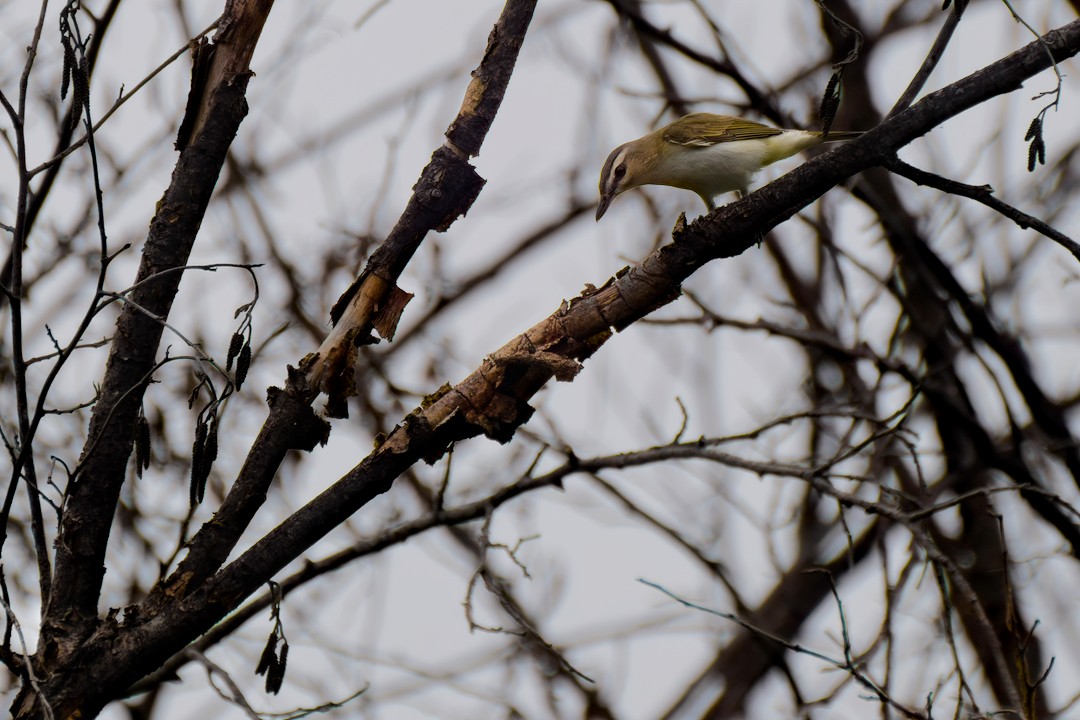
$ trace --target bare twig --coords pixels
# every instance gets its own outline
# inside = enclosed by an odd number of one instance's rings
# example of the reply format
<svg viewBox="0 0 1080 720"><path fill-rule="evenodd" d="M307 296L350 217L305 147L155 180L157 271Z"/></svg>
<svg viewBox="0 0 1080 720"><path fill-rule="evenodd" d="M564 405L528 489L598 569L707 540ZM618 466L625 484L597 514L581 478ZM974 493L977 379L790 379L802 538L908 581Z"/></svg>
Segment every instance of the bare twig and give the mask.
<svg viewBox="0 0 1080 720"><path fill-rule="evenodd" d="M1044 222L992 196L993 189L986 185L980 186L973 186L943 177L914 167L894 156L885 163L886 168L918 184L934 188L944 192L972 199L992 209L1015 223L1022 229L1031 228L1062 246L1080 260L1080 244Z"/></svg>

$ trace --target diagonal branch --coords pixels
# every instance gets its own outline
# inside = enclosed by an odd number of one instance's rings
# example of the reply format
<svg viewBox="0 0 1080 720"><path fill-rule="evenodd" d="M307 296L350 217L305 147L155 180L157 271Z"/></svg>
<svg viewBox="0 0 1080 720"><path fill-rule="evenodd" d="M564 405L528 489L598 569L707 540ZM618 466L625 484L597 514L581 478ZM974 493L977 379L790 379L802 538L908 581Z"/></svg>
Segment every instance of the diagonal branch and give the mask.
<svg viewBox="0 0 1080 720"><path fill-rule="evenodd" d="M889 117L903 109L909 107L923 87L940 60L959 23L969 0L956 0L950 13L918 71L900 97L889 112Z"/></svg>
<svg viewBox="0 0 1080 720"><path fill-rule="evenodd" d="M359 344L377 342L370 334L378 324L381 334L392 336L396 318L386 323L385 307L406 294L396 287L397 279L430 230L443 231L471 206L484 182L466 158L478 153L502 99L536 5L536 0L508 0L488 39L487 50L469 85L460 112L446 133L447 143L435 151L431 163L424 169L405 210L394 229L370 259L363 273L340 299L333 312L336 325L317 352L304 359L300 371L291 370L285 391L271 389L269 416L251 448L238 477L214 518L191 539L187 556L168 580L153 592L156 599L199 584L220 568L260 506L281 462L291 448L310 450L325 440L330 428L309 407L321 388L329 393L331 415L343 415L352 387Z"/></svg>
<svg viewBox="0 0 1080 720"><path fill-rule="evenodd" d="M900 148L960 112L1019 87L1023 80L1049 67L1046 45L1058 60L1080 52L1080 21L1075 21L1007 57L927 97L846 146L817 157L763 189L696 222L676 229L673 244L661 248L599 289L592 288L492 354L467 378L430 396L349 473L204 582L177 586L158 594L156 604L131 609L122 623L105 624L81 646L71 666L94 667L93 687L83 687L83 708L88 712L187 645L261 587L263 583L374 498L389 490L398 476L418 461L438 458L451 443L481 435L505 442L533 413L527 401L552 379L571 380L585 361L619 331L680 295L680 283L712 259L737 255L753 246L757 239L848 176L883 163ZM289 389L275 394L291 397L289 412L271 412L271 420L284 422L292 412L300 419L311 407L300 402L305 378L293 376ZM51 684L45 689L70 696L71 691ZM277 432L287 434L295 425L279 424ZM173 579L182 584L187 577L178 570ZM181 566L205 572L206 566Z"/></svg>
<svg viewBox="0 0 1080 720"><path fill-rule="evenodd" d="M504 442L532 413L527 401L552 378L567 381L612 335L612 329L621 330L678 296L681 282L709 260L738 254L752 246L759 237L845 177L884 161L898 148L963 110L1018 87L1022 80L1047 68L1050 62L1041 43L1033 44L931 95L846 146L812 160L763 189L675 232L675 242L658 250L599 289L589 290L497 351L464 380L433 395L394 429L380 446L349 473L285 521L168 614L160 630L178 622L204 627L233 607L292 559L374 498L388 490L397 476L418 460L438 458L451 443L482 434ZM1080 20L1045 36L1058 59L1080 53Z"/></svg>
<svg viewBox="0 0 1080 720"><path fill-rule="evenodd" d="M892 158L884 166L891 171L917 184L975 200L1016 223L1022 229L1031 228L1062 246L1080 260L1080 244L1043 221L993 197L993 189L986 185L974 186L946 178L917 168L897 158Z"/></svg>
<svg viewBox="0 0 1080 720"><path fill-rule="evenodd" d="M81 635L90 632L98 619L98 597L104 572L105 549L131 449L134 421L152 368L164 325L136 308L144 308L156 317L168 317L182 274L171 270L185 265L229 147L248 109L244 97L250 73L248 65L273 0L231 0L215 39L218 49L215 62L216 81L202 98L203 122L178 160L173 176L152 220L132 299L120 314L99 397L92 416L86 446L68 490L56 545L56 567L50 600L44 612L41 653L55 653L62 657L75 650ZM141 283L153 275L155 282Z"/></svg>

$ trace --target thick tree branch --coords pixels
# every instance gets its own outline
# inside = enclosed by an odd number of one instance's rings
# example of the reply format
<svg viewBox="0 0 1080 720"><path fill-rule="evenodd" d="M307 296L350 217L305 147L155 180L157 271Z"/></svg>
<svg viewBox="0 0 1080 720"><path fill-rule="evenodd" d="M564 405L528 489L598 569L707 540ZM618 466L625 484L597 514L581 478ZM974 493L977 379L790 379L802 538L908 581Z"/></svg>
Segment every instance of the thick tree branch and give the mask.
<svg viewBox="0 0 1080 720"><path fill-rule="evenodd" d="M427 234L433 230L443 232L472 206L484 183L467 159L478 155L501 104L536 7L536 0L507 0L501 15L490 33L484 56L467 89L458 114L445 133L448 142L434 152L431 163L424 169L404 212L391 232L371 256L363 273L338 301L332 310L334 329L305 365L311 391L328 393L328 411L334 416L346 416L346 399L353 395L352 374L356 361L356 345L378 342L370 335L373 329L389 341L396 330L397 316L381 316L393 294L400 293L395 283Z"/></svg>
<svg viewBox="0 0 1080 720"><path fill-rule="evenodd" d="M328 430L309 408L320 387L328 392L331 415L344 415L358 357L358 345L377 341L370 334L381 322L380 332L391 337L397 319L386 317L386 306L408 294L397 289L396 281L430 230L444 230L471 206L484 182L464 156L478 152L503 96L535 7L537 0L509 0L488 39L487 51L469 86L460 113L447 131L448 143L435 151L431 163L424 169L405 210L392 232L374 253L363 273L338 302L333 315L337 323L318 351L303 360L300 371L291 371L285 391L272 391L270 415L252 447L238 477L212 523L205 524L190 542L188 554L168 580L155 590L155 599L181 593L206 579L220 567L263 502L282 459L291 448L311 449L318 441L324 441ZM400 313L401 303L393 303Z"/></svg>
<svg viewBox="0 0 1080 720"><path fill-rule="evenodd" d="M154 366L164 324L136 308L144 308L161 319L168 316L182 273L169 271L185 265L232 139L248 109L244 97L250 73L248 64L273 0L231 0L216 37L215 80L201 100L203 121L192 134L192 141L179 158L170 183L152 221L135 288L118 321L98 402L95 406L85 450L68 488L56 549L56 565L51 594L44 613L38 658L49 658L49 671L59 670L98 624L98 598L104 571L105 551L131 448L134 422L150 372ZM38 697L25 686L12 708L17 716L36 713ZM53 708L65 718L78 709L60 700ZM72 683L61 671L45 686L52 696L57 676L66 687ZM79 702L77 689L64 687L68 702ZM155 282L139 283L152 276Z"/></svg>
<svg viewBox="0 0 1080 720"><path fill-rule="evenodd" d="M224 569L206 586L161 618L153 633L165 633L174 622L206 627L336 525L390 487L397 475L416 460L438 458L449 443L482 434L504 442L532 413L526 401L552 378L567 380L611 335L611 330L624 328L678 296L680 283L709 260L738 254L754 244L755 240L844 177L878 163L898 148L949 118L985 100L1016 88L1022 80L1047 68L1050 63L1042 44L1036 42L917 103L850 144L813 160L754 194L676 232L675 240L599 289L587 292L488 357L483 366L455 386L442 390L404 420L368 458ZM1045 36L1059 59L1080 52L1080 20Z"/></svg>
<svg viewBox="0 0 1080 720"><path fill-rule="evenodd" d="M1046 45L1038 41L896 114L860 139L813 160L754 194L674 232L674 241L597 290L593 288L494 353L466 379L435 394L391 432L378 448L353 470L206 582L188 582L191 576L179 572L171 589L146 608L132 607L122 620L110 618L75 650L66 668L94 666L93 684L70 689L50 678L45 688L63 701L62 710L92 713L122 689L204 632L307 548L392 485L397 476L419 460L438 458L450 443L482 434L504 442L532 415L528 400L552 378L568 381L611 336L679 295L681 282L710 260L737 255L751 247L761 236L845 178L883 162L899 148L970 107L1019 87L1023 80L1049 67ZM306 379L298 374L283 393L291 398L277 425L275 433L284 435L290 417L305 417ZM1044 37L1058 61L1080 50L1079 20ZM248 485L247 510L253 513L269 483L266 477ZM212 551L187 569L213 573ZM273 475L279 455L270 454L272 460L258 472ZM384 267L392 268L401 256L393 256Z"/></svg>

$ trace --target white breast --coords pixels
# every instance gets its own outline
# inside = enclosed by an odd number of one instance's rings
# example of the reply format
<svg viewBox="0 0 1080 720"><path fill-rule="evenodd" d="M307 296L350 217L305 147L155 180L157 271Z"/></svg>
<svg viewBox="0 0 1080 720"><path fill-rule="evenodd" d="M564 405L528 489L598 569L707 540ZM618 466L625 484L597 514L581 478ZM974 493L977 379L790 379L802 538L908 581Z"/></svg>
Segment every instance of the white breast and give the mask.
<svg viewBox="0 0 1080 720"><path fill-rule="evenodd" d="M737 140L699 147L679 146L679 152L669 153L662 161L658 169L666 179L665 184L692 190L704 196L713 197L736 190L745 191L760 168L779 160L790 156L821 141L816 134L799 131L788 131L781 134L762 139Z"/></svg>

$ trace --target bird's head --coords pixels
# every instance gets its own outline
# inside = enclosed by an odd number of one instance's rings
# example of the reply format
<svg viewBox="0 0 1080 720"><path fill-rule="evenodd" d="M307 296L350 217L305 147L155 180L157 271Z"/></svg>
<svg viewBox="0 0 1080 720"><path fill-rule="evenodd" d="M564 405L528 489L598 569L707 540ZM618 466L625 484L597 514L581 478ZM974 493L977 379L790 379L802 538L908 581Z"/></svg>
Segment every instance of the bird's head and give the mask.
<svg viewBox="0 0 1080 720"><path fill-rule="evenodd" d="M600 175L599 188L600 198L596 213L596 221L600 220L615 197L626 191L648 183L648 174L655 153L650 152L649 141L654 139L652 135L626 143L614 149L607 158Z"/></svg>

